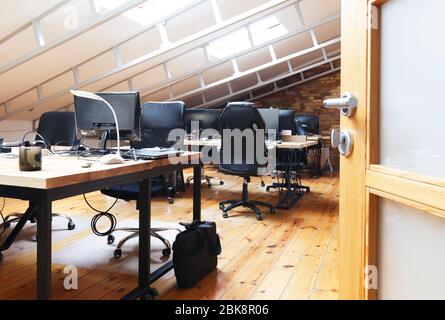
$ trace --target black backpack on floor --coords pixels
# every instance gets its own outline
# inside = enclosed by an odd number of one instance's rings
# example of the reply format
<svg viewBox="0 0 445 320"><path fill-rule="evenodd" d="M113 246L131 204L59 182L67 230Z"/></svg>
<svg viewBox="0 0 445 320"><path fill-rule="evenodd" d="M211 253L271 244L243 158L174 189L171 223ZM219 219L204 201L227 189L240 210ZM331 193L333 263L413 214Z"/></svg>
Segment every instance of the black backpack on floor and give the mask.
<svg viewBox="0 0 445 320"><path fill-rule="evenodd" d="M186 230L177 235L176 240L173 245L173 263L178 287L186 289L192 288L203 278L217 268L217 256L221 254L221 245L215 222L194 222L191 224L184 224Z"/></svg>

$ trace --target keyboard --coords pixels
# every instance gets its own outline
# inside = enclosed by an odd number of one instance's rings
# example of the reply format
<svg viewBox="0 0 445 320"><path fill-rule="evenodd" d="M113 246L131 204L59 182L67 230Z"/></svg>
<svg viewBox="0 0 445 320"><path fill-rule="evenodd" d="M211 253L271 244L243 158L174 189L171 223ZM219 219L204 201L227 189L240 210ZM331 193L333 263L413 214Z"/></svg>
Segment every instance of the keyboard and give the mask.
<svg viewBox="0 0 445 320"><path fill-rule="evenodd" d="M184 152L172 149L154 148L150 148L152 149L141 149L131 150L122 154L122 155L124 159L128 159L130 160L135 158L139 160L155 160L164 158L168 158L170 156L178 156L180 155Z"/></svg>

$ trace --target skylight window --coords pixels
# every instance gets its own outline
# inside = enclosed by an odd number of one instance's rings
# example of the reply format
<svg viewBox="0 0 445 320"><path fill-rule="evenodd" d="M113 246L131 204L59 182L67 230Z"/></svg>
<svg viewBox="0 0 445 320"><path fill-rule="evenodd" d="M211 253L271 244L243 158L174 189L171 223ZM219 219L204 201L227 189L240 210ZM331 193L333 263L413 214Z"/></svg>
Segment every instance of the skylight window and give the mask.
<svg viewBox="0 0 445 320"><path fill-rule="evenodd" d="M252 47L249 40L248 30L245 28L243 28L218 39L210 43L207 49L209 56L212 61L225 58L248 49Z"/></svg>
<svg viewBox="0 0 445 320"><path fill-rule="evenodd" d="M174 12L184 7L195 0L152 0L147 2L122 14L125 17L144 26L149 25L156 22ZM97 10L102 14L114 9L128 2L128 0L95 0Z"/></svg>
<svg viewBox="0 0 445 320"><path fill-rule="evenodd" d="M95 0L96 11L101 14L105 14L110 11L115 9L121 6L127 2L129 1L127 0Z"/></svg>
<svg viewBox="0 0 445 320"><path fill-rule="evenodd" d="M249 26L252 36L254 44L257 45L270 41L288 34L288 30L283 26L275 16L272 16L253 23Z"/></svg>

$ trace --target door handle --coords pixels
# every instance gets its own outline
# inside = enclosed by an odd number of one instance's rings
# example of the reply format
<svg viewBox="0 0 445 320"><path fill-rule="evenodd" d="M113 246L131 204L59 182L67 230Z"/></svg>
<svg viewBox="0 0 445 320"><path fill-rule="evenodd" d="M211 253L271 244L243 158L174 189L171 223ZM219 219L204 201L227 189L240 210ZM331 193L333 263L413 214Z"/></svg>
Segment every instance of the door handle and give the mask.
<svg viewBox="0 0 445 320"><path fill-rule="evenodd" d="M348 92L345 92L341 98L330 99L324 100L323 104L325 108L330 109L340 109L343 116L347 117L351 117L353 114L358 105L358 102L354 95Z"/></svg>
<svg viewBox="0 0 445 320"><path fill-rule="evenodd" d="M353 148L353 139L352 135L349 130L343 130L341 131L337 129L333 129L331 135L332 148L338 148L340 154L346 157L350 156L352 152Z"/></svg>

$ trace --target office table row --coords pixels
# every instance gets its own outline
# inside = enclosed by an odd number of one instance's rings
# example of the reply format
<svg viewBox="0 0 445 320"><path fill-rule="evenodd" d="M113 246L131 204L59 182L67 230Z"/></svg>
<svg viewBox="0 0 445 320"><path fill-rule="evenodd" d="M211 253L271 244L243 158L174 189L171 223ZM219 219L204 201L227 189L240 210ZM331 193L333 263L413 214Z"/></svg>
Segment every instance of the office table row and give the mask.
<svg viewBox="0 0 445 320"><path fill-rule="evenodd" d="M149 297L153 294L149 285L174 268L171 261L159 269L151 272L149 263L150 255L151 202L150 179L157 176L189 168L194 168L194 176L197 182L201 180L200 153L187 152L173 159L163 159L151 161L129 161L119 165L103 165L97 162L90 168L83 168L84 161L73 158L55 156L43 158L43 171L31 172L20 172L17 159L0 158L0 191L3 197L29 201L28 214L35 214L37 225L37 298L42 300L51 299L52 231L52 202L58 200L104 189L110 187L135 182L140 183L139 210L139 246L138 287L123 297L123 299L133 299ZM195 183L193 191L193 221L201 220L201 184ZM16 227L23 226L30 217L25 214Z"/></svg>
<svg viewBox="0 0 445 320"><path fill-rule="evenodd" d="M280 166L280 171L282 171L282 180L273 184L267 188L267 192L271 189L279 189L279 199L276 207L282 209L290 209L305 192L309 192L310 188L307 186L303 186L301 182L301 173L297 164L300 160L300 150L316 146L320 144L320 137L316 136L305 142L283 142L277 143L276 141L266 142L266 146L269 150L275 148L282 152L282 156L284 160ZM193 151L193 147L198 148L200 147L221 148L221 139L201 140L194 140L186 139L183 144L190 147Z"/></svg>

